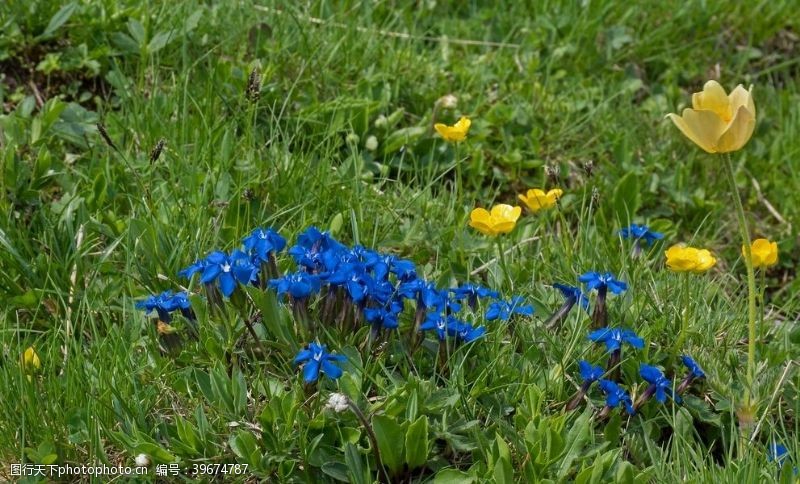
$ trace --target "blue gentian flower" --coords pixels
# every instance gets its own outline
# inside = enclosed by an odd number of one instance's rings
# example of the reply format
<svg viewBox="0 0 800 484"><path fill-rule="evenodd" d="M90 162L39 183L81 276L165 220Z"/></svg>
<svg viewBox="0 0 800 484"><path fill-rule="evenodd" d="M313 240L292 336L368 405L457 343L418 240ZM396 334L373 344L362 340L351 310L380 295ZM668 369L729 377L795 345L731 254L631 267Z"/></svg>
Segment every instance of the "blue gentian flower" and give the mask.
<svg viewBox="0 0 800 484"><path fill-rule="evenodd" d="M334 254L322 252L299 245L294 245L287 252L291 255L297 265L301 266L312 272L318 272L325 268L324 259L326 256L329 261L333 260Z"/></svg>
<svg viewBox="0 0 800 484"><path fill-rule="evenodd" d="M584 360L579 360L579 367L580 375L584 383L591 383L598 380L603 376L605 372L602 367L598 366L593 366L588 362Z"/></svg>
<svg viewBox="0 0 800 484"><path fill-rule="evenodd" d="M683 363L687 368L691 374L692 378L703 378L706 376L703 370L691 357L687 355L682 355L681 359Z"/></svg>
<svg viewBox="0 0 800 484"><path fill-rule="evenodd" d="M571 286L558 283L554 283L553 286L554 288L558 289L567 300L572 300L575 302L579 302L581 306L585 311L589 312L589 300L588 298L579 287Z"/></svg>
<svg viewBox="0 0 800 484"><path fill-rule="evenodd" d="M601 328L591 332L587 337L595 343L605 343L608 352L614 352L620 350L623 343L626 343L635 348L640 349L644 347L644 340L636 335L632 330L616 328Z"/></svg>
<svg viewBox="0 0 800 484"><path fill-rule="evenodd" d="M425 308L431 308L441 304L441 294L435 284L421 279L415 279L408 282L404 282L400 284L398 290L399 294L408 299L414 299Z"/></svg>
<svg viewBox="0 0 800 484"><path fill-rule="evenodd" d="M294 360L294 364L305 363L303 370L304 380L307 383L317 382L320 372L324 372L326 376L332 379L337 379L342 376L343 372L334 362L343 361L347 358L343 355L335 355L328 353L325 345L321 345L317 343L310 343L307 347L299 352Z"/></svg>
<svg viewBox="0 0 800 484"><path fill-rule="evenodd" d="M201 280L202 284L209 284L217 280L222 294L226 297L230 297L236 286L237 282L244 284L248 284L254 281L258 271L253 265L249 258L249 256L240 250L236 250L230 255L223 253L225 252L215 251L208 255L205 260Z"/></svg>
<svg viewBox="0 0 800 484"><path fill-rule="evenodd" d="M416 279L417 276L415 264L411 261L392 255L388 255L385 260L389 267L390 272L394 274L400 282L407 282Z"/></svg>
<svg viewBox="0 0 800 484"><path fill-rule="evenodd" d="M308 298L311 294L315 294L319 292L321 287L320 278L316 275L305 273L307 272L300 271L286 275L280 278L269 280L269 286L276 290L278 295L289 294L293 298L297 300L302 300Z"/></svg>
<svg viewBox="0 0 800 484"><path fill-rule="evenodd" d="M388 329L396 329L398 326L398 315L403 308L397 303L388 305L388 307L374 308L365 308L363 311L365 319L374 326L379 326Z"/></svg>
<svg viewBox="0 0 800 484"><path fill-rule="evenodd" d="M440 341L445 341L447 334L447 319L440 312L428 312L424 321L420 324L419 329L423 331L436 331L437 336Z"/></svg>
<svg viewBox="0 0 800 484"><path fill-rule="evenodd" d="M767 457L769 462L776 462L779 467L783 467L783 465L788 456L788 449L783 445L777 442L773 442L768 449Z"/></svg>
<svg viewBox="0 0 800 484"><path fill-rule="evenodd" d="M499 298L500 296L499 292L490 289L473 283L465 283L460 286L461 287L450 289L456 299L461 300L466 299L469 306L474 309L477 306L478 298Z"/></svg>
<svg viewBox="0 0 800 484"><path fill-rule="evenodd" d="M181 292L174 294L169 290L157 295L152 295L144 300L136 302L135 307L138 309L142 309L148 312L155 310L160 320L168 324L171 320L170 313L179 309L186 317L191 317L190 308L190 303L185 292Z"/></svg>
<svg viewBox="0 0 800 484"><path fill-rule="evenodd" d="M455 298L452 298L447 290L439 291L439 296L438 301L436 301L433 307L437 310L449 315L450 314L459 312L461 308L461 304L458 303Z"/></svg>
<svg viewBox="0 0 800 484"><path fill-rule="evenodd" d="M628 238L636 240L645 240L649 246L650 245L657 240L664 239L664 234L650 230L647 226L643 225L631 224L631 225L619 231L619 235L623 238Z"/></svg>
<svg viewBox="0 0 800 484"><path fill-rule="evenodd" d="M332 249L337 250L346 250L346 247L331 236L329 232L322 232L315 227L311 226L297 236L297 244L314 252L324 252Z"/></svg>
<svg viewBox="0 0 800 484"><path fill-rule="evenodd" d="M600 379L598 383L601 390L606 396L606 404L610 407L615 407L621 405L624 407L629 415L634 415L635 413L630 395L613 381L604 379Z"/></svg>
<svg viewBox="0 0 800 484"><path fill-rule="evenodd" d="M677 403L682 402L679 396L673 393L672 382L664 376L661 370L656 367L642 363L640 366L640 376L653 387L656 400L660 403L665 403L668 395Z"/></svg>
<svg viewBox="0 0 800 484"><path fill-rule="evenodd" d="M484 326L474 327L470 324L465 322L460 321L449 315L447 326L448 334L455 337L459 341L465 343L469 343L484 336L486 329Z"/></svg>
<svg viewBox="0 0 800 484"><path fill-rule="evenodd" d="M202 273L205 268L207 264L205 259L199 259L189 266L179 271L178 274L180 276L189 279L196 273Z"/></svg>
<svg viewBox="0 0 800 484"><path fill-rule="evenodd" d="M344 287L353 302L358 304L364 302L366 298L370 293L371 289L374 285L372 277L367 273L363 263L357 262L353 262L342 265L333 273L328 277L328 281L331 285Z"/></svg>
<svg viewBox="0 0 800 484"><path fill-rule="evenodd" d="M256 228L248 236L243 239L243 244L246 250L261 262L269 262L269 254L275 254L283 250L286 245L286 240L272 228Z"/></svg>
<svg viewBox="0 0 800 484"><path fill-rule="evenodd" d="M532 305L524 305L524 298L520 296L513 296L510 301L496 301L491 303L487 309L485 317L487 321L499 319L505 321L509 320L510 317L515 314L523 316L532 316L534 312L534 309Z"/></svg>
<svg viewBox="0 0 800 484"><path fill-rule="evenodd" d="M627 289L627 283L617 280L611 272L607 272L602 274L592 271L583 274L579 277L579 281L585 283L588 291L596 290L601 291L608 289L613 293L619 295Z"/></svg>

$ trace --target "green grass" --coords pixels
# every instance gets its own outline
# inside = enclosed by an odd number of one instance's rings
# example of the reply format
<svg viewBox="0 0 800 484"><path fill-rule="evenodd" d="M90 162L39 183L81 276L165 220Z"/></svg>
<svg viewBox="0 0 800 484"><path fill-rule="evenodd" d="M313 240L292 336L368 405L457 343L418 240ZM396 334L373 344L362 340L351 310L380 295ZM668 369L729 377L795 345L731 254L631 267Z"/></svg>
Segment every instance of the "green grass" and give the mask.
<svg viewBox="0 0 800 484"><path fill-rule="evenodd" d="M424 464L394 476L408 480L691 481L792 482L791 466L798 466L800 328L796 279L800 131L800 29L793 2L602 2L426 2L400 7L391 2L222 2L160 2L93 0L60 10L59 2L8 2L0 6L0 189L0 391L0 477L9 478L11 463L132 464L137 453L149 454L153 463L248 463L248 476L276 481L374 480L379 476L368 436L354 415L323 410L330 392L344 392L357 404L391 447L409 431ZM190 284L176 272L212 250L231 250L255 226L273 226L291 241L310 224L326 229L345 244L357 243L412 259L424 275L444 288L470 279L534 303L536 316L507 325L489 322L485 339L453 349L444 374L427 346L406 358L409 312L381 354L358 351L369 329L343 332L325 324L318 339L349 358L343 378L306 389L292 360L302 344L289 309L265 300L265 323L255 326L268 353L259 353L240 319L213 316L200 296L192 299L200 320L200 340L187 339L185 324L175 323L185 343L177 354L163 355L155 327L133 304L149 294ZM753 84L759 119L753 139L733 159L752 234L779 242L781 263L767 272L756 386L758 433L750 443L737 418L746 372L746 292L736 217L721 161L690 145L663 116L681 110L707 79L718 75L725 88ZM647 403L638 416L596 417L604 402L597 388L576 412L562 410L578 386L577 360L606 364L602 349L586 341L589 318L575 310L558 332L541 324L562 302L549 283L572 283L587 270L611 270L631 286L623 296L609 298L611 324L633 328L648 342L644 350L624 353L622 384L636 396L646 388L637 374L640 360L676 371L675 352L691 353L709 374L682 406ZM473 207L516 202L516 193L541 185L565 190L557 210L524 216L505 243L511 287L498 265L496 245L466 225ZM706 275L684 277L665 270L663 248L678 241L713 249L720 263ZM630 222L647 222L668 239L636 260L615 233ZM451 124L463 113L474 120L468 140L456 147L444 144L430 128L434 117ZM772 441L787 445L791 462L781 476L765 455ZM26 347L35 346L42 366L29 380L18 360ZM255 68L263 78L257 102L247 98L248 76ZM686 347L673 348L684 310L690 321ZM446 93L458 97L456 108L434 108ZM117 149L106 144L95 123L102 123ZM150 152L162 138L166 147L155 162ZM278 259L284 271L294 267L285 253ZM377 150L366 149L370 135L378 141Z"/></svg>

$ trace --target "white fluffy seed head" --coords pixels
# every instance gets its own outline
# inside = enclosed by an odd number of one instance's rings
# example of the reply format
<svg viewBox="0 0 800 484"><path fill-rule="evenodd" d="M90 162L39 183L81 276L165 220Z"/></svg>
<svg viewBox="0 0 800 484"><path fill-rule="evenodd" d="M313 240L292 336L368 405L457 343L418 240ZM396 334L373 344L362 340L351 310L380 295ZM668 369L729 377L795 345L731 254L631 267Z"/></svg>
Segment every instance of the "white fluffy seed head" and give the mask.
<svg viewBox="0 0 800 484"><path fill-rule="evenodd" d="M326 408L333 410L335 412L340 413L346 411L348 408L348 398L344 394L338 393L332 393L330 396L326 405Z"/></svg>
<svg viewBox="0 0 800 484"><path fill-rule="evenodd" d="M378 146L378 141L377 139L373 134L366 139L365 144L365 148L369 151L374 151L376 150Z"/></svg>
<svg viewBox="0 0 800 484"><path fill-rule="evenodd" d="M142 454L138 454L135 458L135 463L137 467L146 467L150 464L150 460L147 454L141 453Z"/></svg>

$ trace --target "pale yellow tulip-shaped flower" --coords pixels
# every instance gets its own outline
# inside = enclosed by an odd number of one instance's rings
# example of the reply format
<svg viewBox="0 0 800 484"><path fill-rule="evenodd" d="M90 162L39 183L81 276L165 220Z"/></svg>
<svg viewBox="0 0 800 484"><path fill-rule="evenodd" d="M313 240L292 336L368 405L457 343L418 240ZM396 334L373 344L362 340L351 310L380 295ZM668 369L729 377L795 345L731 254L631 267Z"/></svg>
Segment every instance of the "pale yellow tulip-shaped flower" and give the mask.
<svg viewBox="0 0 800 484"><path fill-rule="evenodd" d="M453 126L449 126L442 123L436 123L434 126L435 130L447 141L452 142L457 142L462 141L465 139L471 125L471 121L469 118L462 116Z"/></svg>
<svg viewBox="0 0 800 484"><path fill-rule="evenodd" d="M671 113L667 115L684 135L708 153L724 153L739 150L748 142L754 130L756 119L756 110L750 90L746 90L739 84L730 94L726 94L725 90L718 82L711 80L705 84L702 92L694 93L692 97L692 108L685 108L681 116Z"/></svg>
<svg viewBox="0 0 800 484"><path fill-rule="evenodd" d="M541 210L550 208L554 206L563 193L562 189L555 188L546 192L541 189L536 188L527 190L527 193L518 195L519 200L530 210L535 213Z"/></svg>
<svg viewBox="0 0 800 484"><path fill-rule="evenodd" d="M511 232L515 226L518 219L521 213L521 207L502 204L498 204L491 208L491 211L481 208L476 208L471 212L469 225L485 235L494 236Z"/></svg>
<svg viewBox="0 0 800 484"><path fill-rule="evenodd" d="M776 242L772 242L767 239L760 238L753 241L751 245L751 251L753 267L756 268L766 268L775 265L778 261L778 248ZM746 257L746 250L743 244L742 249L742 253L743 257Z"/></svg>

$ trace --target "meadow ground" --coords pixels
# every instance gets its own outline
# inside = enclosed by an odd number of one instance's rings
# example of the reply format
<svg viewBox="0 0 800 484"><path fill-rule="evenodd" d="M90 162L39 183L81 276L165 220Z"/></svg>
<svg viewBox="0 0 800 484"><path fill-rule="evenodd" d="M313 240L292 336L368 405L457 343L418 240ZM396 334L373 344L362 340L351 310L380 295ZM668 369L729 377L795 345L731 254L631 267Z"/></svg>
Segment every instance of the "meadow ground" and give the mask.
<svg viewBox="0 0 800 484"><path fill-rule="evenodd" d="M0 322L0 478L12 479L12 463L128 465L144 453L152 480L157 465L177 464L182 476L215 473L237 480L295 481L578 482L793 482L798 461L800 327L796 279L800 132L800 22L794 1L461 2L315 1L304 2L91 0L12 2L0 4ZM489 298L453 314L461 321L487 330L481 337L448 334L440 345L434 329L420 343L414 320L424 289L408 297L396 330L354 320L352 285L292 305L272 289L239 283L223 304L199 282L205 270L188 280L177 273L214 250L233 251L255 227L273 227L293 246L311 225L350 247L356 244L412 261L418 277L446 289L470 281L498 291L503 300L519 295L535 314L488 320ZM748 329L746 272L732 194L721 155L708 155L681 135L664 115L682 110L710 78L728 88L751 85L758 112L755 134L731 159L751 234L779 242L780 261L758 274L759 314L753 383L747 380ZM552 283L575 285L586 271L612 272L628 289L607 299L609 327L633 329L644 341L641 349L624 347L619 364L606 373L607 349L587 339L592 318L577 305L559 325L545 324L564 301ZM686 371L677 357L690 354L707 374L681 390L681 403L643 400L632 416L624 408L604 409L607 399L595 383L573 411L564 408L581 386L579 359L598 366L636 401L648 393L639 364L656 365L672 381L661 388L677 391ZM473 208L518 203L517 194L536 187L563 189L557 206L534 213L526 208L510 234L489 238L468 225ZM134 304L165 290L188 290L193 314L161 325ZM672 272L665 265L664 250L679 241L711 250L718 263L702 274ZM344 358L310 384L313 357L301 367L293 361L306 344L317 341ZM634 258L632 242L617 235L629 223L645 223L665 236ZM433 122L453 123L463 115L473 120L465 141L448 144L432 129ZM297 270L286 249L275 256L281 273ZM338 412L325 406L334 393L345 394ZM399 268L387 281L400 282Z"/></svg>

